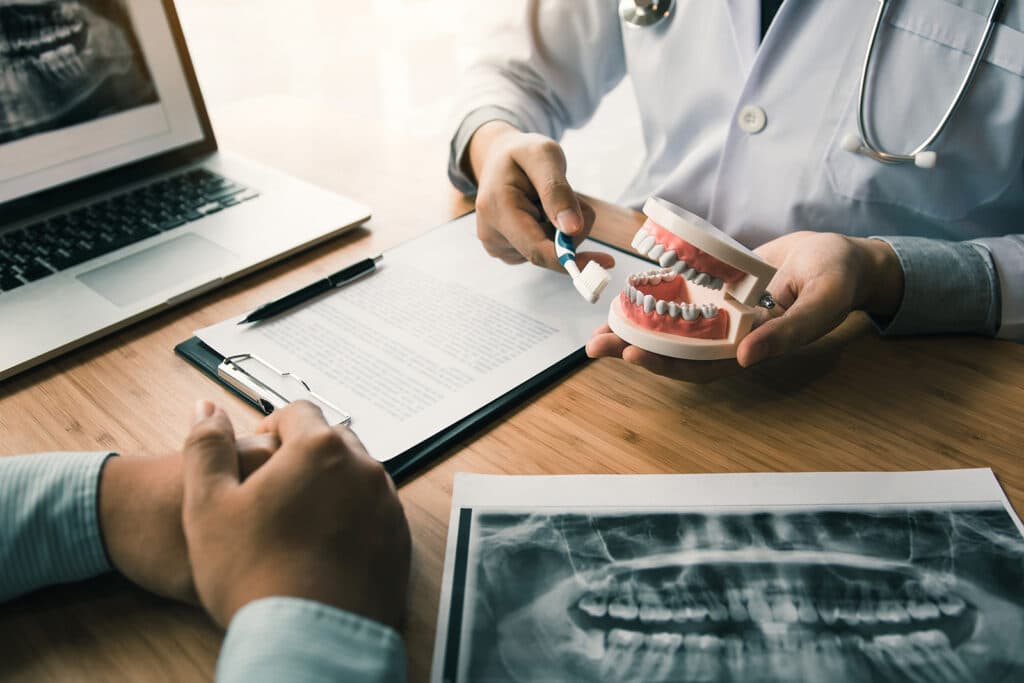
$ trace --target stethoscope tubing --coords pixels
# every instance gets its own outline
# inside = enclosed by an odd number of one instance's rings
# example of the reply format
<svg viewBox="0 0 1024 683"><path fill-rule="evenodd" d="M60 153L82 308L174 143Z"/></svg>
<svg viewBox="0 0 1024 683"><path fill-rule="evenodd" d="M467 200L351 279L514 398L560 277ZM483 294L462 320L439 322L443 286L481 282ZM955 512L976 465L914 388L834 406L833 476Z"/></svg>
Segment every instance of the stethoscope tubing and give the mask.
<svg viewBox="0 0 1024 683"><path fill-rule="evenodd" d="M988 19L986 29L973 55L967 72L961 82L956 94L938 123L926 139L907 154L897 154L884 151L871 139L866 120L865 105L867 82L877 37L889 0L878 0L879 5L866 51L862 69L858 93L858 107L857 124L863 147L861 151L881 162L887 164L914 162L916 155L924 151L934 143L946 127L963 101L974 80L987 49L1005 4L1004 0L994 0Z"/></svg>

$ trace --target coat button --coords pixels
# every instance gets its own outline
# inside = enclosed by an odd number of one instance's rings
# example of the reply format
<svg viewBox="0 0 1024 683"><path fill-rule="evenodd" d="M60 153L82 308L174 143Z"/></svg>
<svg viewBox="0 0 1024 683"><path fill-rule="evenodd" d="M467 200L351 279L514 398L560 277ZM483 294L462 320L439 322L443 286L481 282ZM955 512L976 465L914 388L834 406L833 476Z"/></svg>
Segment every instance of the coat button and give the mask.
<svg viewBox="0 0 1024 683"><path fill-rule="evenodd" d="M767 121L766 112L761 108L754 105L746 105L740 111L738 117L738 124L741 129L749 134L756 134L760 132L765 128Z"/></svg>

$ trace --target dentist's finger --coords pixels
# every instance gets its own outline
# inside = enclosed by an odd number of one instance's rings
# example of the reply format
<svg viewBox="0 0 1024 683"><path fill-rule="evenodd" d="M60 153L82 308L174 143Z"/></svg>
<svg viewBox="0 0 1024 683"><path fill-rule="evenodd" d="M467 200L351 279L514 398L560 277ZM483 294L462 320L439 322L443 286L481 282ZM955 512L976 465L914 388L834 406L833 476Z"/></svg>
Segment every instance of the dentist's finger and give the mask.
<svg viewBox="0 0 1024 683"><path fill-rule="evenodd" d="M748 367L768 358L785 354L825 335L845 320L850 311L848 296L839 284L826 279L818 279L810 282L805 286L792 306L781 316L765 322L745 337L737 348L737 360L741 366Z"/></svg>

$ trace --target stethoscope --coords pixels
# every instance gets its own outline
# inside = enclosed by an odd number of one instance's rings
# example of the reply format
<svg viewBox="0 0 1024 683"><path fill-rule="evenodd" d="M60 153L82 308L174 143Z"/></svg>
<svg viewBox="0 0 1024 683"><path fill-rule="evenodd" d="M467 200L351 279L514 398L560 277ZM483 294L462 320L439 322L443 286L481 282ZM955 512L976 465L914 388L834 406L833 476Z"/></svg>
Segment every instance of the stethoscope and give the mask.
<svg viewBox="0 0 1024 683"><path fill-rule="evenodd" d="M938 124L924 141L907 154L897 154L884 151L874 142L867 129L865 114L866 87L878 32L890 0L877 0L879 4L865 55L859 83L857 124L859 135L849 134L841 141L842 148L849 152L862 154L882 163L889 164L913 163L920 168L933 168L938 160L936 152L928 149L941 134L961 104L976 75L990 42L1004 5L1004 0L994 0L988 19L985 31L974 53L968 69L954 97ZM668 18L672 8L672 0L622 0L619 7L620 18L629 26L646 27L654 25Z"/></svg>

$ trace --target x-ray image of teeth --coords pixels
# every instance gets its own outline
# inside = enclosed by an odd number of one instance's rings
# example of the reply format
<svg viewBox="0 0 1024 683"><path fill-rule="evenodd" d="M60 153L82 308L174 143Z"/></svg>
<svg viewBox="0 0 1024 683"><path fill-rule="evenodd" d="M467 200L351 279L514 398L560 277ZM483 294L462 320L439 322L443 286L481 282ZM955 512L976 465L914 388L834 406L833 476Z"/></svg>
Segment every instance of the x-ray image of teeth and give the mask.
<svg viewBox="0 0 1024 683"><path fill-rule="evenodd" d="M156 102L157 93L130 20L127 0L0 0L0 144L96 119Z"/></svg>
<svg viewBox="0 0 1024 683"><path fill-rule="evenodd" d="M932 509L890 508L704 513L558 509L541 512L473 512L467 543L461 630L457 654L467 681L525 683L544 681L661 682L905 681L946 683L1024 681L1024 540L1002 507Z"/></svg>

